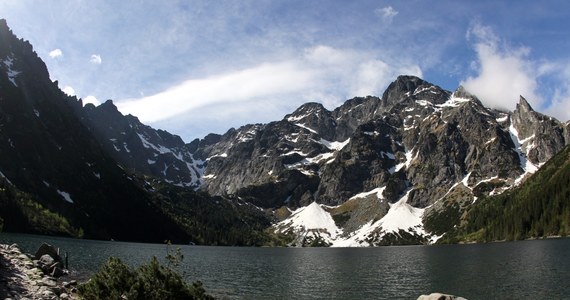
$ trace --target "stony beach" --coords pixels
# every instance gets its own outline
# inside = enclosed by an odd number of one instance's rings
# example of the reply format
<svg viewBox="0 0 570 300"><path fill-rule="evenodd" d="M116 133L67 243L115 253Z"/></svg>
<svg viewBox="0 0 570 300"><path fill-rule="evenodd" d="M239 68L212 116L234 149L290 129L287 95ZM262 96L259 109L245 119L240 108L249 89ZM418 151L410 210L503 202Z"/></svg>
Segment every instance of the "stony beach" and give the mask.
<svg viewBox="0 0 570 300"><path fill-rule="evenodd" d="M71 280L65 276L56 278L46 274L40 269L38 260L34 260L30 255L23 253L17 244L8 245L0 244L0 299L34 299L79 299L76 293L76 289L77 281Z"/></svg>

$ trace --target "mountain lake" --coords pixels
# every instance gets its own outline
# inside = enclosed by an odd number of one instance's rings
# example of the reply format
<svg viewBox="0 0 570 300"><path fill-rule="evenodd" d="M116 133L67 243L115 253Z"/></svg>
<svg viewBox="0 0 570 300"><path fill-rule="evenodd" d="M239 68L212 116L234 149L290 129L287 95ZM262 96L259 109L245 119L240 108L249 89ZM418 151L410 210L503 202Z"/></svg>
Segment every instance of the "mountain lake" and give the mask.
<svg viewBox="0 0 570 300"><path fill-rule="evenodd" d="M416 299L419 295L440 292L462 296L468 299L570 299L570 239L557 239L463 245L399 246L371 248L267 248L170 245L170 251L180 247L185 259L178 270L189 281L201 280L208 293L222 299ZM25 253L32 253L44 242L54 245L69 254L69 267L76 277L84 278L96 271L112 255L133 266L146 262L153 256L165 261L168 245L86 240L32 235L1 233L0 243L17 243Z"/></svg>

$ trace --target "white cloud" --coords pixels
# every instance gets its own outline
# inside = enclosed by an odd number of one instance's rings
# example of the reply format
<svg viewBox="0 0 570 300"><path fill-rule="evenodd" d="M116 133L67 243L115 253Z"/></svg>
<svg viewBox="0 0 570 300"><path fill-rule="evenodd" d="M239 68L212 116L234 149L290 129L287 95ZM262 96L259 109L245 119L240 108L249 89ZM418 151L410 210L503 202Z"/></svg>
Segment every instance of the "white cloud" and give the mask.
<svg viewBox="0 0 570 300"><path fill-rule="evenodd" d="M95 97L91 95L90 95L81 100L83 101L83 105L85 105L89 103L93 104L93 105L97 106L101 104L99 100Z"/></svg>
<svg viewBox="0 0 570 300"><path fill-rule="evenodd" d="M162 120L192 109L225 102L235 102L246 101L252 98L261 97L270 97L270 95L297 92L308 87L312 75L293 62L283 62L285 63L263 64L247 69L202 79L193 79L184 82L167 90L154 95L137 99L130 99L116 103L119 109L124 113L129 113L138 117L144 122L152 122Z"/></svg>
<svg viewBox="0 0 570 300"><path fill-rule="evenodd" d="M555 90L552 99L552 101L545 111L546 113L555 117L562 121L566 121L570 120L570 63L560 63L554 72L558 75L559 84Z"/></svg>
<svg viewBox="0 0 570 300"><path fill-rule="evenodd" d="M311 68L315 73L319 74L320 85L314 85L313 94L322 94L327 95L336 94L337 101L334 106L338 105L349 97L373 95L381 95L386 86L398 76L404 74L411 75L422 76L422 72L419 66L403 61L392 59L390 63L383 59L378 58L372 53L353 50L352 49L344 50L321 45L316 47L305 50L305 56L302 64L307 68ZM322 102L326 102L327 98L313 99Z"/></svg>
<svg viewBox="0 0 570 300"><path fill-rule="evenodd" d="M395 10L392 6L388 6L386 7L380 8L375 10L375 13L382 18L383 21L389 24L392 23L392 22L394 18L399 12Z"/></svg>
<svg viewBox="0 0 570 300"><path fill-rule="evenodd" d="M514 110L521 94L532 105L534 109L555 117L562 121L570 120L570 63L548 61L543 59L537 60L530 57L531 51L528 47L522 46L515 48L508 47L504 41L497 37L491 28L480 24L474 24L467 33L466 39L476 41L474 47L477 54L477 61L471 63L477 74L469 77L462 82L463 86L472 93L478 96L485 105L495 108ZM550 90L544 86L545 81L551 82L549 86L555 86Z"/></svg>
<svg viewBox="0 0 570 300"><path fill-rule="evenodd" d="M90 62L94 64L101 64L102 62L101 56L98 54L92 54L90 58Z"/></svg>
<svg viewBox="0 0 570 300"><path fill-rule="evenodd" d="M55 49L49 52L49 56L53 59L60 57L64 56L63 55L63 53L61 49Z"/></svg>
<svg viewBox="0 0 570 300"><path fill-rule="evenodd" d="M70 96L75 96L76 94L75 90L70 86L65 86L62 90L64 93Z"/></svg>
<svg viewBox="0 0 570 300"><path fill-rule="evenodd" d="M476 42L474 46L477 54L477 60L473 65L477 72L476 76L470 76L461 83L466 89L479 97L484 104L491 107L512 110L518 102L520 95L524 96L533 106L540 107L544 100L537 92L538 82L538 77L542 75L541 70L541 65L528 58L530 51L527 47L511 48L501 44L500 40L489 28L476 23L468 32L467 36L468 40L475 38Z"/></svg>
<svg viewBox="0 0 570 300"><path fill-rule="evenodd" d="M318 46L306 50L297 58L279 62L261 64L239 71L235 71L205 78L188 80L162 92L150 96L116 101L118 108L125 114L130 113L140 118L144 122L155 122L197 109L227 103L227 109L237 109L236 103L246 106L253 106L273 101L286 101L299 105L308 101L319 101L329 108L333 108L348 98L355 96L379 95L397 75L406 74L421 76L421 69L415 65L403 63L389 64L369 53L350 50L341 50L326 46ZM279 119L290 110L274 116L273 119Z"/></svg>
<svg viewBox="0 0 570 300"><path fill-rule="evenodd" d="M570 91L566 89L562 91L557 91L554 96L554 98L550 106L545 110L546 114L556 117L559 120L563 122L570 121Z"/></svg>

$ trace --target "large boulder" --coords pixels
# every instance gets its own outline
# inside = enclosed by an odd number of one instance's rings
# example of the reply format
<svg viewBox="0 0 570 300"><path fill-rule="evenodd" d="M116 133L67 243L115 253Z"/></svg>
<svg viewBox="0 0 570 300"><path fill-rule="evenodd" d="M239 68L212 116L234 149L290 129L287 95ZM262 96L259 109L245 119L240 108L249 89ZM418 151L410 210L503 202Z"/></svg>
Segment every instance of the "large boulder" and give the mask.
<svg viewBox="0 0 570 300"><path fill-rule="evenodd" d="M419 296L417 300L466 300L465 298L457 296L445 294L437 293L433 293L429 295L423 295Z"/></svg>
<svg viewBox="0 0 570 300"><path fill-rule="evenodd" d="M63 260L59 254L59 251L54 246L44 243L39 248L36 252L34 257L37 262L37 267L41 269L44 273L50 275L54 277L59 277L65 275L66 273L64 270L64 264Z"/></svg>

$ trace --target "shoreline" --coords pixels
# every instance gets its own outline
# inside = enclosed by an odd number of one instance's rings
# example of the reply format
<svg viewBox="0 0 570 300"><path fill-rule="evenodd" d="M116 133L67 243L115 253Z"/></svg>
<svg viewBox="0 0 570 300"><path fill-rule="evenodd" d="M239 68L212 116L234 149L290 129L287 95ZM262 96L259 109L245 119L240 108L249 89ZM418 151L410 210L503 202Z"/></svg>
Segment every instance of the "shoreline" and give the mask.
<svg viewBox="0 0 570 300"><path fill-rule="evenodd" d="M8 245L6 244L0 244L0 299L79 299L76 290L77 281L68 276L64 276L57 278L44 274L44 272L36 266L36 262L27 254L23 253L17 244Z"/></svg>

